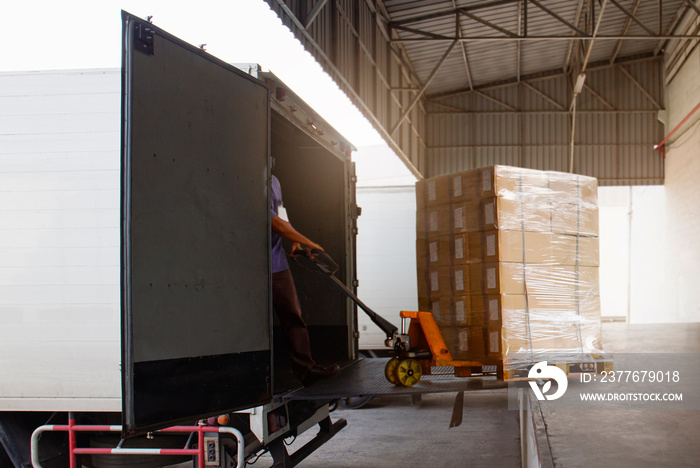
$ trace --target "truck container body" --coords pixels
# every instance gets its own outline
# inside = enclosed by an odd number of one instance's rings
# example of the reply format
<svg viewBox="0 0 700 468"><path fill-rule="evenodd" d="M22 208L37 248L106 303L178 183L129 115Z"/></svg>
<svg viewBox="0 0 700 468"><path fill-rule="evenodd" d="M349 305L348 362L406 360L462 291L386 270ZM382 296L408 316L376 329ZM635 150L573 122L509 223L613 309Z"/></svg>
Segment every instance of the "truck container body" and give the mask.
<svg viewBox="0 0 700 468"><path fill-rule="evenodd" d="M126 434L134 434L176 423L269 403L274 395L298 387L271 306L269 181L272 173L280 180L290 221L298 230L325 248L340 266L337 276L352 289L355 279L356 213L352 145L273 75L253 65L242 70L217 59L142 20L124 13L121 113L114 72L2 74L4 111L0 118L12 128L4 134L0 174L3 190L2 256L0 312L3 358L0 362L0 425L8 435L17 419L40 420L46 414L71 412L121 420ZM325 278L291 264L316 360L345 364L357 358L356 309L343 293L327 285ZM1 439L9 454L10 435Z"/></svg>

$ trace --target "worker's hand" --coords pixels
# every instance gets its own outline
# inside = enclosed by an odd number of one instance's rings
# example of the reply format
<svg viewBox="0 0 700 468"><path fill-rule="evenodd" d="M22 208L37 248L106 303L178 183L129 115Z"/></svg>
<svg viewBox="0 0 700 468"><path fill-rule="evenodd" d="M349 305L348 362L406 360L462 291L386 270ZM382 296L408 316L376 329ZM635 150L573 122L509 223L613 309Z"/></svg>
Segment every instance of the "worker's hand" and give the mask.
<svg viewBox="0 0 700 468"><path fill-rule="evenodd" d="M304 251L301 246L301 244L297 242L293 242L291 246L291 251L289 255L291 259L292 258L295 259L300 253Z"/></svg>
<svg viewBox="0 0 700 468"><path fill-rule="evenodd" d="M313 250L317 250L324 251L324 249L318 244L311 242L307 244L301 244L296 242L292 243L290 257L295 259L300 253L304 252L307 257L312 258Z"/></svg>

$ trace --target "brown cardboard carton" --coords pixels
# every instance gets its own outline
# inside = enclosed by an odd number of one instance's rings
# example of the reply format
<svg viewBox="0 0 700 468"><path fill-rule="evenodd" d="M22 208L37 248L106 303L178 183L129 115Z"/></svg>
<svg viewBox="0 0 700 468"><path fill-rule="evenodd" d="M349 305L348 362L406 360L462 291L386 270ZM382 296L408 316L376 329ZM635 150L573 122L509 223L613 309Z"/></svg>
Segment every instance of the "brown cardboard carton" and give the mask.
<svg viewBox="0 0 700 468"><path fill-rule="evenodd" d="M467 263L469 256L468 249L469 247L468 234L466 233L432 237L417 240L416 246L417 261L424 266L447 266Z"/></svg>
<svg viewBox="0 0 700 468"><path fill-rule="evenodd" d="M470 235L466 233L455 233L451 238L451 242L450 247L454 250L452 250L454 257L454 264L460 264L467 263L471 256L469 252L469 239Z"/></svg>
<svg viewBox="0 0 700 468"><path fill-rule="evenodd" d="M421 311L428 312L432 312L433 307L433 303L429 301L428 297L424 296L419 296L418 299L418 309Z"/></svg>
<svg viewBox="0 0 700 468"><path fill-rule="evenodd" d="M585 237L573 235L525 232L524 236L525 240L525 262L531 263L574 266L577 264L587 266L598 266L599 246L598 237Z"/></svg>
<svg viewBox="0 0 700 468"><path fill-rule="evenodd" d="M449 203L448 183L450 176L445 175L435 177L418 181L415 186L416 188L416 197L417 205L419 210L423 209L427 207L431 207L443 204Z"/></svg>
<svg viewBox="0 0 700 468"><path fill-rule="evenodd" d="M467 294L470 283L470 276L469 265L465 264L452 267L445 267L431 268L419 267L417 271L418 292L419 298L423 298L428 300L431 305L436 298L444 296Z"/></svg>
<svg viewBox="0 0 700 468"><path fill-rule="evenodd" d="M575 292L575 296L577 300L576 312L580 314L595 316L600 317L600 293L599 270L597 267L579 267L580 275Z"/></svg>
<svg viewBox="0 0 700 468"><path fill-rule="evenodd" d="M577 298L574 294L556 294L552 295L532 294L527 294L527 304L529 310L536 311L543 315L551 315L553 316L562 314L575 313L579 302Z"/></svg>
<svg viewBox="0 0 700 468"><path fill-rule="evenodd" d="M599 228L599 217L597 205L586 203L574 204L562 203L553 201L551 215L551 232L562 234L593 236L598 236Z"/></svg>
<svg viewBox="0 0 700 468"><path fill-rule="evenodd" d="M417 267L417 291L419 302L419 308L422 310L431 310L427 302L429 298L430 272L436 270L433 268L429 268L425 266L419 264Z"/></svg>
<svg viewBox="0 0 700 468"><path fill-rule="evenodd" d="M551 232L551 204L549 195L536 193L528 196L523 196L520 200L522 204L522 213L519 218L522 222L521 226L516 229L534 232L548 233Z"/></svg>
<svg viewBox="0 0 700 468"><path fill-rule="evenodd" d="M502 310L509 309L526 310L526 303L525 296L521 295L511 295L502 294L498 295L471 295L469 299L471 307L471 312L474 318L472 323L484 323L491 329L499 329L502 324ZM484 322L478 322L479 318Z"/></svg>
<svg viewBox="0 0 700 468"><path fill-rule="evenodd" d="M576 287L580 280L576 267L572 266L554 265L527 264L524 270L524 281L527 286L527 290L528 294L547 296L559 295L560 296L574 296Z"/></svg>
<svg viewBox="0 0 700 468"><path fill-rule="evenodd" d="M453 358L457 360L478 360L484 356L484 345L483 332L481 327L474 327L454 326L452 327L441 327L443 338Z"/></svg>
<svg viewBox="0 0 700 468"><path fill-rule="evenodd" d="M567 203L576 204L580 203L597 204L597 179L590 177L572 174L557 172L549 172L549 188L553 197L563 203Z"/></svg>
<svg viewBox="0 0 700 468"><path fill-rule="evenodd" d="M481 209L482 210L481 225L481 230L495 229L512 230L523 230L524 228L521 198L498 197L496 198L488 198L483 201Z"/></svg>
<svg viewBox="0 0 700 468"><path fill-rule="evenodd" d="M553 199L561 203L572 204L578 204L579 200L579 188L578 175L558 172L548 172L548 188Z"/></svg>
<svg viewBox="0 0 700 468"><path fill-rule="evenodd" d="M543 296L555 296L574 297L578 288L579 294L585 293L585 285L593 285L598 284L597 277L598 267L593 267L539 264L525 264L513 262L496 262L494 263L472 263L469 267L469 275L470 281L469 290L471 294L525 294L526 288L528 293Z"/></svg>
<svg viewBox="0 0 700 468"><path fill-rule="evenodd" d="M601 312L599 285L592 285L590 293L579 298L579 308L578 310L579 314L592 320L600 322Z"/></svg>
<svg viewBox="0 0 700 468"><path fill-rule="evenodd" d="M473 264L470 273L472 293L493 294L525 294L525 280L524 267L522 263L518 263L500 262L501 263L481 263Z"/></svg>
<svg viewBox="0 0 700 468"><path fill-rule="evenodd" d="M576 175L497 166L492 166L422 181L416 186L418 199L417 246L419 274L419 306L424 310L432 310L455 359L474 359L486 362L503 359L506 366L520 359L530 359L551 352L574 358L582 352L600 351L600 314L597 184L595 179Z"/></svg>
<svg viewBox="0 0 700 468"><path fill-rule="evenodd" d="M481 201L473 201L460 202L454 203L450 205L452 209L451 211L453 230L454 233L475 232L482 229L483 217L482 213L483 207Z"/></svg>
<svg viewBox="0 0 700 468"><path fill-rule="evenodd" d="M571 236L571 242L575 245L575 249L577 253L577 259L580 266L599 267L599 241L598 237L591 237Z"/></svg>
<svg viewBox="0 0 700 468"><path fill-rule="evenodd" d="M597 237L585 237L576 235L554 234L543 234L525 233L526 256L526 263L541 263L565 265L595 266L599 266L599 242Z"/></svg>
<svg viewBox="0 0 700 468"><path fill-rule="evenodd" d="M481 174L479 170L469 170L451 176L449 188L453 202L458 202L468 200L481 198L480 190L481 178Z"/></svg>
<svg viewBox="0 0 700 468"><path fill-rule="evenodd" d="M503 355L536 350L551 350L554 344L554 339L557 335L555 329L550 320L545 320L543 316L536 311L531 309L527 310L515 309L505 309L502 311L503 317L503 325L501 329L501 347ZM489 330L489 334L493 334L493 330ZM491 345L492 340L488 341Z"/></svg>
<svg viewBox="0 0 700 468"><path fill-rule="evenodd" d="M579 176L579 202L585 204L598 205L598 200L597 196L598 192L598 182L596 178L592 177L583 176Z"/></svg>
<svg viewBox="0 0 700 468"><path fill-rule="evenodd" d="M598 266L598 239L593 237L586 237L546 233L500 230L492 230L469 234L469 262L503 262L532 263L568 265L575 266L578 258L579 265L586 266Z"/></svg>
<svg viewBox="0 0 700 468"><path fill-rule="evenodd" d="M437 323L440 327L451 326L481 326L482 321L480 317L474 317L472 309L469 303L469 296L459 295L453 297L447 296L441 296L432 298L432 303L425 299L419 300L419 310L432 312Z"/></svg>
<svg viewBox="0 0 700 468"><path fill-rule="evenodd" d="M441 206L428 207L422 210L418 210L416 214L417 218L417 229L416 233L418 239L423 239L431 237L444 236L451 234L453 231L452 209L450 205L439 205Z"/></svg>
<svg viewBox="0 0 700 468"><path fill-rule="evenodd" d="M519 168L504 166L493 166L484 168L477 169L480 175L477 179L477 185L480 189L479 197L483 198L496 196L499 197L509 197L520 192L521 176L524 170Z"/></svg>
<svg viewBox="0 0 700 468"><path fill-rule="evenodd" d="M431 310L439 326L464 326L481 325L482 321L479 317L474 317L472 308L469 301L470 297L466 295L444 295L433 301Z"/></svg>
<svg viewBox="0 0 700 468"><path fill-rule="evenodd" d="M524 250L523 247L523 232L519 231L497 230L491 230L472 233L469 237L469 261L474 262L515 262L522 263Z"/></svg>
<svg viewBox="0 0 700 468"><path fill-rule="evenodd" d="M575 263L575 250L571 250L568 240L557 237L550 233L542 233L526 232L522 234L525 242L525 262L537 264L562 264L567 265Z"/></svg>

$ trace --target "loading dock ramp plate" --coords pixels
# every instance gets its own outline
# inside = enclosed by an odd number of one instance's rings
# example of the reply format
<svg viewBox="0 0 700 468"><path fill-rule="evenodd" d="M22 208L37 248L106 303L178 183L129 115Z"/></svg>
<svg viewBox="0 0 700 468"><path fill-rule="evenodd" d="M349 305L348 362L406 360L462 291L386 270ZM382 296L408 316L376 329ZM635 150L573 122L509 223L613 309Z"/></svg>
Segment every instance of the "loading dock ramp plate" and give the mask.
<svg viewBox="0 0 700 468"><path fill-rule="evenodd" d="M304 387L279 396L283 399L293 400L334 399L353 397L382 396L440 393L500 389L509 387L507 382L497 380L495 376L473 377L455 377L451 372L451 368L445 368L445 374L429 375L423 375L418 383L411 387L397 386L387 381L384 375L384 369L388 359L373 358L359 360L340 370L337 375L329 379L318 382L308 387Z"/></svg>

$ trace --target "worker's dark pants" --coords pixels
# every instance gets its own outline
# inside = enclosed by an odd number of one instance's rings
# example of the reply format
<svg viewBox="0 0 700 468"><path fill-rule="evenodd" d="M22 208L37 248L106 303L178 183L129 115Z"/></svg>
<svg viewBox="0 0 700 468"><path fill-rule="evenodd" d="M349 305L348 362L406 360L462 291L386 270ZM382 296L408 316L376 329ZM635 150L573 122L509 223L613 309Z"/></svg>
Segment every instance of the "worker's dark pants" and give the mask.
<svg viewBox="0 0 700 468"><path fill-rule="evenodd" d="M281 323L289 349L295 375L302 380L308 371L315 363L312 357L308 329L301 315L301 309L291 271L288 269L272 274L273 292L273 307Z"/></svg>

